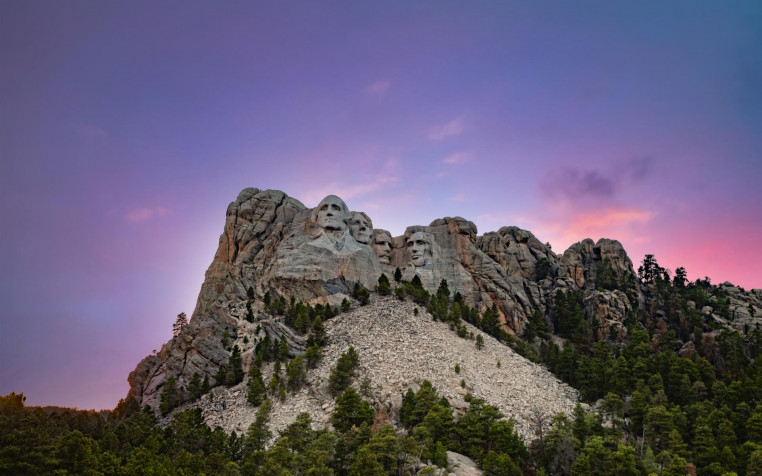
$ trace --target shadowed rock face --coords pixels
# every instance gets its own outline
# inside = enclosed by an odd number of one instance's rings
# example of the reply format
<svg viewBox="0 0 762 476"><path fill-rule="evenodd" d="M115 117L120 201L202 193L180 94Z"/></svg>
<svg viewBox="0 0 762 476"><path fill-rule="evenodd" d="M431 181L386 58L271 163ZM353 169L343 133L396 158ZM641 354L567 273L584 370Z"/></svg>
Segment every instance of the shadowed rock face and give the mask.
<svg viewBox="0 0 762 476"><path fill-rule="evenodd" d="M244 335L251 337L255 325L245 321L248 288L252 288L255 298L251 305L256 315L263 310L262 299L267 291L273 296L338 305L357 282L372 290L383 272L389 277L398 266L407 281L418 275L429 292L435 292L442 279L447 280L450 290L460 292L470 306L483 310L496 304L505 332L520 334L529 317L537 310L548 316L551 312L552 297L557 290L580 290L590 293L595 292L598 264L604 259L619 276L634 275L632 264L619 242L603 239L596 243L589 239L573 245L559 257L529 231L510 226L478 237L474 223L459 217L438 219L425 226L409 226L402 236L394 237L384 230L374 230L370 217L363 212L351 212L342 199L331 194L312 210L280 191L247 188L228 206L225 223L216 254L206 273L190 323L157 354L144 359L130 375L131 395L136 397L141 405L157 406L161 386L169 374L178 378L181 387L187 384L194 373L213 377L220 366L227 363L229 352L221 344L221 337L227 329L230 344L239 345L246 365L250 362L254 338L243 340ZM632 304L624 293L587 298L586 305L594 316L623 316ZM292 339L294 351L301 345Z"/></svg>

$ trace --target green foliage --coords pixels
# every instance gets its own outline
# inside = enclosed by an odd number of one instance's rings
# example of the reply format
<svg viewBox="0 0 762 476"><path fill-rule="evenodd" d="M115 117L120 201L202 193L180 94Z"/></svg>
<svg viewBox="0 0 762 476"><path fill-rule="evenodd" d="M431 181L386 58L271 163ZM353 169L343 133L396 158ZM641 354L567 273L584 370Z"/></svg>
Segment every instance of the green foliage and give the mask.
<svg viewBox="0 0 762 476"><path fill-rule="evenodd" d="M567 338L572 337L572 333L579 328L581 322L585 321L584 308L582 304L582 294L578 291L571 291L566 293L558 289L553 300L553 311L552 315L555 331L562 336Z"/></svg>
<svg viewBox="0 0 762 476"><path fill-rule="evenodd" d="M393 275L395 282L399 283L402 279L402 275L401 271L399 267L398 267L395 269L394 276Z"/></svg>
<svg viewBox="0 0 762 476"><path fill-rule="evenodd" d="M385 274L381 274L381 275L378 279L378 284L376 290L378 294L383 296L387 296L391 294L391 288L390 283L388 279Z"/></svg>
<svg viewBox="0 0 762 476"><path fill-rule="evenodd" d="M315 368L322 357L322 348L317 345L312 345L306 348L305 357L309 368Z"/></svg>
<svg viewBox="0 0 762 476"><path fill-rule="evenodd" d="M344 298L341 303L341 306L342 312L348 312L350 309L351 305L349 301L345 298Z"/></svg>
<svg viewBox="0 0 762 476"><path fill-rule="evenodd" d="M178 405L180 399L178 394L179 392L176 381L175 376L169 376L162 387L162 391L160 395L160 410L162 415L166 415Z"/></svg>
<svg viewBox="0 0 762 476"><path fill-rule="evenodd" d="M367 401L362 400L359 394L350 386L336 399L336 408L332 417L332 424L340 433L344 433L354 426L360 426L363 422L369 425L373 422L374 412Z"/></svg>
<svg viewBox="0 0 762 476"><path fill-rule="evenodd" d="M256 414L255 421L247 428L245 443L245 452L251 454L251 453L264 450L266 444L272 436L272 434L268 427L271 408L271 404L269 400L264 400L260 406Z"/></svg>
<svg viewBox="0 0 762 476"><path fill-rule="evenodd" d="M188 385L189 396L191 400L197 399L199 397L203 394L202 382L199 373L194 373Z"/></svg>
<svg viewBox="0 0 762 476"><path fill-rule="evenodd" d="M535 310L526 324L524 330L522 337L531 342L536 336L544 339L548 337L548 327L543 314L540 310Z"/></svg>
<svg viewBox="0 0 762 476"><path fill-rule="evenodd" d="M358 364L359 358L353 346L350 346L349 349L340 356L335 367L332 370L329 379L329 389L332 395L336 396L345 390L351 382L351 378L353 377L354 371Z"/></svg>
<svg viewBox="0 0 762 476"><path fill-rule="evenodd" d="M266 393L266 389L262 374L258 366L252 366L250 372L247 393L247 401L254 406L258 406L264 401Z"/></svg>
<svg viewBox="0 0 762 476"><path fill-rule="evenodd" d="M358 282L356 282L353 289L352 293L352 297L358 300L362 307L368 304L370 299L370 294L368 290Z"/></svg>
<svg viewBox="0 0 762 476"><path fill-rule="evenodd" d="M431 298L429 293L424 288L419 276L415 275L410 282L403 282L394 290L398 298L410 297L416 304L423 305L428 304Z"/></svg>
<svg viewBox="0 0 762 476"><path fill-rule="evenodd" d="M234 346L229 357L225 379L225 385L234 385L243 381L244 373L242 366L242 358L238 346Z"/></svg>
<svg viewBox="0 0 762 476"><path fill-rule="evenodd" d="M478 334L476 338L476 348L480 350L483 348L484 344L484 340L481 334Z"/></svg>
<svg viewBox="0 0 762 476"><path fill-rule="evenodd" d="M305 359L301 356L297 356L286 364L286 373L288 381L287 386L290 391L295 391L301 388L306 381L306 376Z"/></svg>

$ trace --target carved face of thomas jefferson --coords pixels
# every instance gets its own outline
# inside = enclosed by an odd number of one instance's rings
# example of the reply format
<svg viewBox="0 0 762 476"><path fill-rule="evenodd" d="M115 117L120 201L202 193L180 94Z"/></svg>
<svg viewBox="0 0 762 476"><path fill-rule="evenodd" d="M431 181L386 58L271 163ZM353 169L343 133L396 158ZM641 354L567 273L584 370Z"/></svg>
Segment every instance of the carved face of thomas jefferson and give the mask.
<svg viewBox="0 0 762 476"><path fill-rule="evenodd" d="M406 246L410 253L412 264L416 267L420 267L425 266L430 259L431 253L431 245L430 240L426 233L419 231L412 234L406 241Z"/></svg>
<svg viewBox="0 0 762 476"><path fill-rule="evenodd" d="M342 231L346 229L346 224L345 219L347 218L348 208L342 199L334 195L329 195L321 201L317 208L317 217L316 222L318 226L328 231Z"/></svg>
<svg viewBox="0 0 762 476"><path fill-rule="evenodd" d="M390 233L384 230L373 230L373 246L380 263L389 265L391 262L392 238Z"/></svg>
<svg viewBox="0 0 762 476"><path fill-rule="evenodd" d="M372 231L372 222L366 214L361 212L351 212L349 223L350 233L358 243L369 244Z"/></svg>

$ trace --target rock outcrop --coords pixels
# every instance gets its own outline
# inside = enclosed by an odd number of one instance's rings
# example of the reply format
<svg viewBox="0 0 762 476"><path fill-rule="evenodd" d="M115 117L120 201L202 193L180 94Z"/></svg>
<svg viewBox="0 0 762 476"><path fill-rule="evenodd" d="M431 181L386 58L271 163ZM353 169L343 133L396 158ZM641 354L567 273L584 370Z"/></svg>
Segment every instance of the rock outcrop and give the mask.
<svg viewBox="0 0 762 476"><path fill-rule="evenodd" d="M313 210L280 191L247 188L228 206L225 223L216 254L207 272L190 323L155 355L145 358L129 376L130 394L141 405L158 406L160 389L169 375L175 376L181 389L187 386L194 372L212 378L229 357L231 345L238 345L245 361L250 359L258 329L278 337L285 337L293 353L304 352L304 340L271 321L246 322L247 303L256 317L262 315L264 296L338 305L358 283L372 290L383 272L390 278L398 267L407 281L417 275L427 290L433 293L444 279L451 290L460 292L468 305L483 311L495 304L504 331L520 335L526 322L537 310L544 315L551 313L553 297L557 291L582 291L589 314L599 320L604 331L622 333L623 315L641 298L638 290L631 294L598 290L598 273L605 268L608 278L623 281L635 278L632 263L619 242L611 240L583 240L559 256L528 231L509 226L479 237L475 224L458 216L434 220L427 226L409 226L403 235L395 238L383 230L373 230L371 217L361 212L352 212L340 197L328 196ZM740 301L734 312L744 313Z"/></svg>

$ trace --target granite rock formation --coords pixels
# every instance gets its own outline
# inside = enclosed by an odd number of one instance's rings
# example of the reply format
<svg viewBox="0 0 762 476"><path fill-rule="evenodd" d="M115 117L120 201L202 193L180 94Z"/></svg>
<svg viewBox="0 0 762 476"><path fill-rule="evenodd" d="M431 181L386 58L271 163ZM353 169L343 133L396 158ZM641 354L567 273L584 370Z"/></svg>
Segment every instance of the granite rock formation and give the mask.
<svg viewBox="0 0 762 476"><path fill-rule="evenodd" d="M405 281L418 276L427 290L434 293L442 280L446 280L450 290L460 292L467 304L482 311L495 305L504 332L521 335L528 320L539 312L550 325L553 315L553 298L559 290L580 292L590 327L609 339L622 339L626 331L624 324L630 310L645 303L646 286L638 285L632 262L619 242L607 239L580 241L559 255L530 232L511 226L479 236L475 224L461 217L447 217L434 220L427 226L409 226L401 236L394 237L386 230L374 229L371 217L362 212L352 211L342 199L331 194L311 209L282 192L247 188L229 205L216 254L206 273L190 323L155 355L147 356L129 376L130 394L142 405L158 408L160 389L169 375L176 377L180 388L187 385L194 373L213 378L219 368L227 363L232 345L239 346L245 366L251 361L254 342L265 334L286 339L292 353L304 353L304 339L264 312L264 296L339 306L357 283L373 290L382 272L390 278L398 267ZM762 312L759 299L727 284L733 323L726 322L710 308L705 310L707 317L727 326L748 327ZM248 305L255 319L247 321ZM757 310L757 317L749 315L749 308Z"/></svg>

